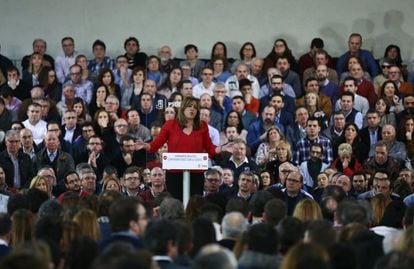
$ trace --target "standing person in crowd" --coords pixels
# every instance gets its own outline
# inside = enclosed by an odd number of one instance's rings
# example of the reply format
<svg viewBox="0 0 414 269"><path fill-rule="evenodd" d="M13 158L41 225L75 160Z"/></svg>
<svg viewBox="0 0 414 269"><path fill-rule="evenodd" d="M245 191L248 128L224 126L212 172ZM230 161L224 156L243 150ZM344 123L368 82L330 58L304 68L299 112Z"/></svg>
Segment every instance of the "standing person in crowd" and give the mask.
<svg viewBox="0 0 414 269"><path fill-rule="evenodd" d="M207 123L200 120L200 110L198 100L187 96L182 103L175 120L171 120L165 123L162 128L160 133L155 140L148 144L141 141L136 142L136 150L143 148L147 151L154 153L162 146L166 143L168 144L168 152L195 153L201 153L206 151L211 157L221 152L221 147L215 147L211 141L208 130ZM167 172L166 179L167 188L171 194L179 199L182 199L182 171L172 170ZM192 171L190 178L190 194L202 194L203 190L203 174L197 171Z"/></svg>

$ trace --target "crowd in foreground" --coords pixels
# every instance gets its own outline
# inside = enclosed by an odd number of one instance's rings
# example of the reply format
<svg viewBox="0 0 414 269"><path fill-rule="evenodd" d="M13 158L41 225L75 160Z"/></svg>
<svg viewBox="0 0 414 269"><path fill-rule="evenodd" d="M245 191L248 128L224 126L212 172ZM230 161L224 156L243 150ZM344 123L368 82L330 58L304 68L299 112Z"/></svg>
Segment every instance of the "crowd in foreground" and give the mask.
<svg viewBox="0 0 414 269"><path fill-rule="evenodd" d="M225 43L218 42L212 47L211 60L198 59L198 48L190 43L185 48L186 59L173 59L169 46L160 47L159 56L140 53L138 39L130 37L124 43L126 53L113 59L107 56L105 43L98 39L92 44L93 60L77 52L73 38L62 38L63 53L55 58L46 54L46 42L38 38L33 43L33 54L22 58L22 72L5 57L0 54L0 128L1 132L0 173L0 215L0 268L130 268L139 266L145 268L210 268L214 267L233 268L375 268L408 267L413 265L413 222L414 180L411 160L414 154L414 94L411 82L412 75L403 64L398 46L389 45L378 63L368 51L361 49L362 37L358 34L351 34L348 41L349 50L335 60L323 48L323 41L318 38L312 40L310 50L296 61L284 39L277 39L269 55L264 58L257 57L253 42L244 43L240 51L240 59L228 59ZM191 171L191 198L185 209L182 202L181 173L162 170L163 152L208 152L212 167L204 173Z"/></svg>

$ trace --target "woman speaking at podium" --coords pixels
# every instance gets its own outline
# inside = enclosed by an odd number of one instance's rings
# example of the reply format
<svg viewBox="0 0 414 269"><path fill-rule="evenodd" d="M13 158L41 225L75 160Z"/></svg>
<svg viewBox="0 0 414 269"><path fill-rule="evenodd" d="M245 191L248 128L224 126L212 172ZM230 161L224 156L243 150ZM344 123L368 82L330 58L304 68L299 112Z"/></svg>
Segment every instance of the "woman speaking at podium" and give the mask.
<svg viewBox="0 0 414 269"><path fill-rule="evenodd" d="M136 150L144 149L151 153L155 152L167 142L168 148L168 152L177 153L208 153L210 158L215 155L221 152L221 147L216 147L211 141L209 134L208 126L206 122L200 120L200 110L198 98L190 97L186 97L182 102L176 118L168 121L163 125L161 131L154 141L148 144L141 141L136 142ZM166 174L166 180L167 190L176 198L182 200L183 194L183 172L180 170L169 170ZM204 178L203 171L196 171L190 172L190 195L197 194L203 195Z"/></svg>

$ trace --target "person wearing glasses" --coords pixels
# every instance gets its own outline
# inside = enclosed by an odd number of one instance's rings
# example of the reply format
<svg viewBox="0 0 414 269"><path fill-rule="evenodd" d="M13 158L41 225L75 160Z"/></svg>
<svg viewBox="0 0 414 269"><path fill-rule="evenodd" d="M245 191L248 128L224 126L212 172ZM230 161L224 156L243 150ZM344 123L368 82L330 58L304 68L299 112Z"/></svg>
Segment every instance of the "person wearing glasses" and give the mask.
<svg viewBox="0 0 414 269"><path fill-rule="evenodd" d="M284 193L285 197L285 201L287 209L287 215L290 216L293 214L294 209L298 203L300 201L304 199L313 199L312 195L306 192L302 189L303 183L303 177L300 172L296 169L295 170L289 173L286 178L286 188L282 189L283 194Z"/></svg>
<svg viewBox="0 0 414 269"><path fill-rule="evenodd" d="M70 79L65 83L63 87L67 85L72 85L74 90L75 90L76 96L82 98L88 105L91 103L93 91L93 84L91 81L82 79L82 68L79 64L75 64L70 67Z"/></svg>
<svg viewBox="0 0 414 269"><path fill-rule="evenodd" d="M123 187L122 195L126 196L130 196L135 197L139 196L140 190L139 186L142 180L142 178L140 174L140 168L139 168L135 166L129 166L125 171L122 178L121 183Z"/></svg>
<svg viewBox="0 0 414 269"><path fill-rule="evenodd" d="M19 131L15 130L10 130L6 132L5 139L6 149L0 153L0 165L4 171L5 177L5 182L10 189L18 189L28 187L31 179L34 175L32 167L32 163L29 155L19 151L21 145Z"/></svg>
<svg viewBox="0 0 414 269"><path fill-rule="evenodd" d="M202 81L193 88L193 96L199 99L201 95L205 93L209 93L210 97L211 95L212 97L215 86L215 82L213 82L213 69L210 67L204 67L201 73L201 77Z"/></svg>

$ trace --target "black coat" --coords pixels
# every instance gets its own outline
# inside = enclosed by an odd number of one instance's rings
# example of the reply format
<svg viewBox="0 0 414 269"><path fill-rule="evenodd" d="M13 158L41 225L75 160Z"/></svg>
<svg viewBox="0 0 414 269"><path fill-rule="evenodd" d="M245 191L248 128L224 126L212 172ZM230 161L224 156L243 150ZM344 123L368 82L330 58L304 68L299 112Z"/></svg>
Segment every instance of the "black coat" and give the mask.
<svg viewBox="0 0 414 269"><path fill-rule="evenodd" d="M19 165L20 176L21 188L29 188L30 182L34 175L34 173L30 156L22 152L18 152L17 158ZM12 188L14 187L13 177L14 179L14 168L13 163L6 149L0 153L0 165L3 169L5 173L6 177L6 182L9 187Z"/></svg>

